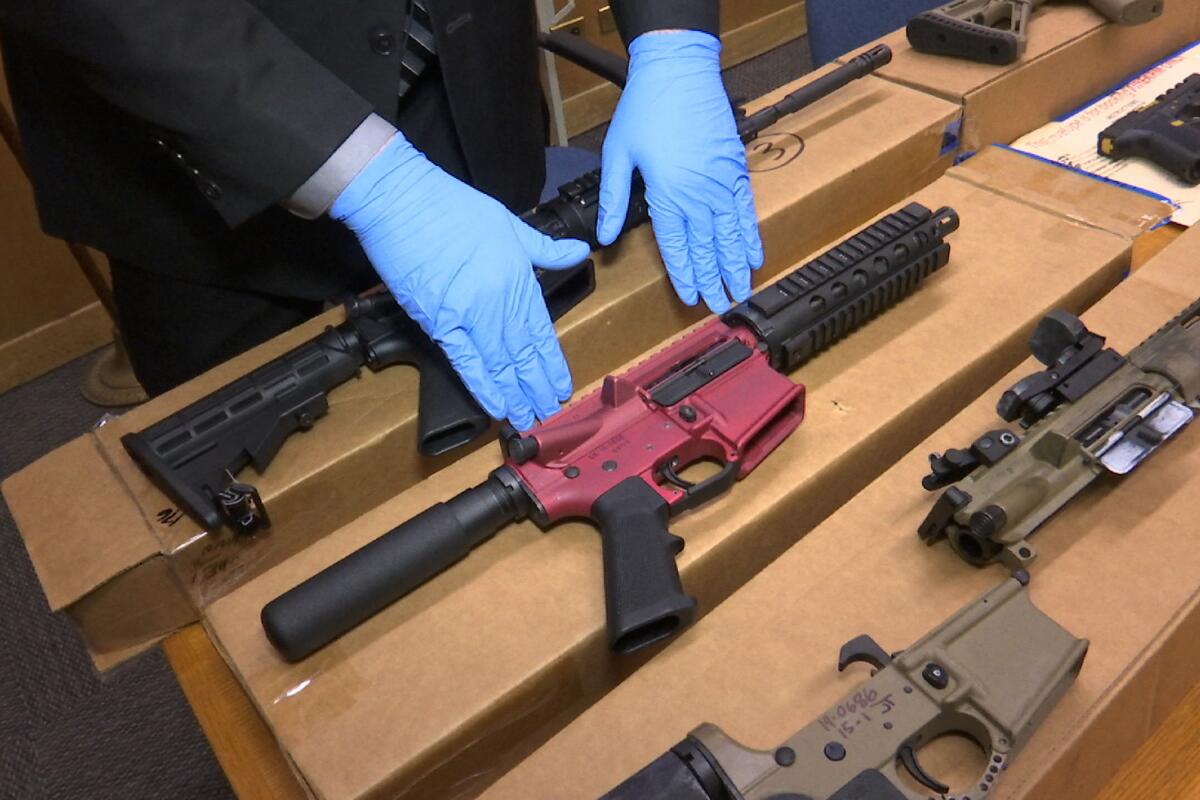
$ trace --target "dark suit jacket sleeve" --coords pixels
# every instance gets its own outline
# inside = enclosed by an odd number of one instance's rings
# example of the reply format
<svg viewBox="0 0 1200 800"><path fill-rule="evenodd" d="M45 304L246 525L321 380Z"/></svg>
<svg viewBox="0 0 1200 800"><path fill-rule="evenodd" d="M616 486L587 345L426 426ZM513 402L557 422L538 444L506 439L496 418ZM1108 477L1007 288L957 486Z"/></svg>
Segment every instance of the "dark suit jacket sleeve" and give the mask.
<svg viewBox="0 0 1200 800"><path fill-rule="evenodd" d="M21 0L0 3L0 27L10 28L73 61L83 81L107 101L148 124L147 139L156 138L195 176L198 187L231 226L292 195L371 113L370 104L302 50L246 0Z"/></svg>
<svg viewBox="0 0 1200 800"><path fill-rule="evenodd" d="M614 0L611 4L622 38L627 45L643 33L656 30L673 29L687 29L704 31L719 37L719 0Z"/></svg>

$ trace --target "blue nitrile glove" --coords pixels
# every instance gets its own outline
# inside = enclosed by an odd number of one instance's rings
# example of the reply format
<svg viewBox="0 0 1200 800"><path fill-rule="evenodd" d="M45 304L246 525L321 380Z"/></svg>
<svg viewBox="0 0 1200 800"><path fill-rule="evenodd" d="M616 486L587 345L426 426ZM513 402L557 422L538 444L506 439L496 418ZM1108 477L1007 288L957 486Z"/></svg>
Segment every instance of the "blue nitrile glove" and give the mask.
<svg viewBox="0 0 1200 800"><path fill-rule="evenodd" d="M329 214L347 225L357 236L370 261L402 307L441 346L479 404L494 418L508 418L517 429L528 430L539 419L555 414L572 392L572 379L532 267L567 268L585 260L590 254L588 244L575 240L554 241L528 226L494 199L457 180L430 162L398 132L341 194Z"/></svg>
<svg viewBox="0 0 1200 800"><path fill-rule="evenodd" d="M693 31L643 33L631 43L628 79L604 143L598 241L606 246L617 238L625 222L633 169L641 171L654 230L670 278L681 300L693 306L701 295L711 310L720 314L731 307L725 289L738 302L750 297L752 269L760 268L764 258L745 152L720 74L721 41L708 33Z"/></svg>

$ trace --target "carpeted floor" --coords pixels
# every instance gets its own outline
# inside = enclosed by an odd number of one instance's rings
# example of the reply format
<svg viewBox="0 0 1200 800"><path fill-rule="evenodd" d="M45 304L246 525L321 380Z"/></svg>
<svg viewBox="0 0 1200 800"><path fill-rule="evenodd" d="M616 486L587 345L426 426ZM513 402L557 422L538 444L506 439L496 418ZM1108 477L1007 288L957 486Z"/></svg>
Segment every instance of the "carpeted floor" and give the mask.
<svg viewBox="0 0 1200 800"><path fill-rule="evenodd" d="M161 651L151 651L102 676L96 672L69 620L50 612L7 506L0 500L0 799L37 800L56 798L229 798L234 797ZM75 361L25 385L0 395L0 480L92 427L104 412L83 399L78 389L94 355Z"/></svg>
<svg viewBox="0 0 1200 800"><path fill-rule="evenodd" d="M136 798L228 798L234 796L160 649L151 651L106 674L97 674L69 621L50 612L8 508L0 500L0 800ZM0 397L0 480L92 427L105 412L84 400L78 389L94 356L83 357ZM806 40L800 39L729 71L725 77L732 97L742 100L757 97L812 69ZM598 151L604 133L601 128L578 137L572 144Z"/></svg>

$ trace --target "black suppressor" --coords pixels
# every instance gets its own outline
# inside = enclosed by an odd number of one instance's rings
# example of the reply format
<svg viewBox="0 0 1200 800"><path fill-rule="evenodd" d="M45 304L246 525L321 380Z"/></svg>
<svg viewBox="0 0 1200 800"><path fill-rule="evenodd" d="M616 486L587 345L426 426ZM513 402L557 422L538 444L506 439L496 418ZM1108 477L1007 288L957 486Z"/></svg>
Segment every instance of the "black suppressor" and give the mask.
<svg viewBox="0 0 1200 800"><path fill-rule="evenodd" d="M420 513L265 605L260 618L268 638L289 661L301 660L385 608L461 558L508 523L525 517L528 499L512 474L502 466L482 483Z"/></svg>

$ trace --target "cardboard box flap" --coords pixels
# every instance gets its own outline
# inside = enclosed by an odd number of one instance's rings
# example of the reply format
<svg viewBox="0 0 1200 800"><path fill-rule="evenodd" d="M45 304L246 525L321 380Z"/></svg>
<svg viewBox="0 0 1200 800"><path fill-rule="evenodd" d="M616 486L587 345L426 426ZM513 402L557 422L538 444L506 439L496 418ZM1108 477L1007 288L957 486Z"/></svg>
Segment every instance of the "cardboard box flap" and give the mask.
<svg viewBox="0 0 1200 800"><path fill-rule="evenodd" d="M990 147L950 170L947 175L984 187L1077 223L1110 231L1131 239L1165 222L1174 211L1170 204L1158 199L1004 147Z"/></svg>
<svg viewBox="0 0 1200 800"><path fill-rule="evenodd" d="M1157 286L1169 292L1181 292L1183 287L1187 286L1189 277L1200 269L1200 225L1189 229L1154 257L1150 263L1154 268L1141 269L1136 274L1138 281Z"/></svg>
<svg viewBox="0 0 1200 800"><path fill-rule="evenodd" d="M86 435L70 442L3 481L2 492L17 523L50 606L59 611L116 575L159 553L158 542L117 476L110 470L92 435ZM78 502L81 495L87 498L87 502Z"/></svg>
<svg viewBox="0 0 1200 800"><path fill-rule="evenodd" d="M994 406L1001 391L1040 366L1030 358L916 448L713 612L487 791L483 798L595 797L611 789L665 751L701 722L711 722L745 745L770 750L867 680L861 666L840 674L834 669L839 645L860 634L871 634L886 650L904 649L960 607L1007 577L1003 568L976 569L963 564L944 543L927 549L915 532L936 497L920 488L929 452L961 447L998 423ZM1200 550L1179 543L1193 531L1200 508L1200 428L1191 427L1133 473L1119 480L1101 480L1052 517L1038 534L1039 557L1031 567L1033 603L1073 634L1092 641L1080 675L1028 744L1015 756L989 798L1091 798L1192 685L1200 631ZM1082 315L1086 324L1124 354L1200 295L1200 235L1188 235ZM970 788L952 786L955 796Z"/></svg>
<svg viewBox="0 0 1200 800"><path fill-rule="evenodd" d="M267 601L428 506L478 482L500 461L491 448L464 458L209 606L207 626L287 752L318 797L470 796L620 680L637 664L606 651L599 540L593 528L581 523L564 524L545 534L530 523L509 526L452 568L303 663L287 665L275 653L262 632L258 616ZM1128 268L1129 240L1113 233L1077 224L964 181L945 177L912 198L931 207L950 205L960 212L964 227L951 236L952 262L925 287L808 364L794 376L809 388L809 413L803 427L726 496L674 520L671 529L688 543L678 559L684 584L707 612L950 415L1022 356L1029 333L1039 316L1056 307L1084 308L1111 287ZM993 325L978 325L978 308L986 308ZM1043 244L1035 252L1012 229Z"/></svg>

